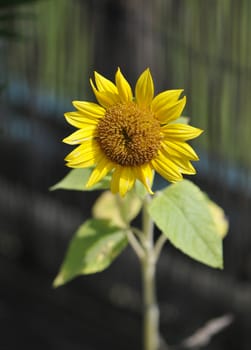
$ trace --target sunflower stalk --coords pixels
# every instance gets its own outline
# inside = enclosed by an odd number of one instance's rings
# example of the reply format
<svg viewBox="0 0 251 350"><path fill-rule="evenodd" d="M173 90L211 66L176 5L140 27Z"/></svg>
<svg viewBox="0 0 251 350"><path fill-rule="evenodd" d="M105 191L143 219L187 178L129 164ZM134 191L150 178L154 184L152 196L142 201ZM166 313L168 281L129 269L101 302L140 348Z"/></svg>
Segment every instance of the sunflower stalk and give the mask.
<svg viewBox="0 0 251 350"><path fill-rule="evenodd" d="M151 198L148 194L144 200L143 211L143 221L144 243L145 255L141 261L142 273L143 304L143 338L144 350L158 350L160 342L159 331L159 310L156 299L156 286L155 282L156 272L156 256L154 246L154 224L148 212L148 206Z"/></svg>
<svg viewBox="0 0 251 350"><path fill-rule="evenodd" d="M141 245L138 241L133 233L129 230L126 233L128 241L135 253L138 257L140 260L144 259L145 253Z"/></svg>
<svg viewBox="0 0 251 350"><path fill-rule="evenodd" d="M165 236L162 232L158 239L155 245L154 252L155 250L155 257L157 261L159 257L161 252L164 245L168 239L167 240L166 234Z"/></svg>

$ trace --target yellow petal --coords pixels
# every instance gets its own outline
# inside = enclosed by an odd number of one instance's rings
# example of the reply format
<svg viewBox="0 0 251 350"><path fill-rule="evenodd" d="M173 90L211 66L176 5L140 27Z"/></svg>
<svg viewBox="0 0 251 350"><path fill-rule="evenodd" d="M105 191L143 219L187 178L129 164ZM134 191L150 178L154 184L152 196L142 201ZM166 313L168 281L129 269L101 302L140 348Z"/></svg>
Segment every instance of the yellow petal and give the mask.
<svg viewBox="0 0 251 350"><path fill-rule="evenodd" d="M189 160L185 160L181 161L181 159L176 158L172 158L173 163L177 165L180 171L184 174L190 175L194 175L196 174L196 170L193 166Z"/></svg>
<svg viewBox="0 0 251 350"><path fill-rule="evenodd" d="M90 167L95 165L97 160L95 160L97 159L92 157L92 158L89 159L81 162L82 161L76 162L70 162L66 163L67 166L71 168L85 168Z"/></svg>
<svg viewBox="0 0 251 350"><path fill-rule="evenodd" d="M153 168L163 177L167 180L171 182L174 182L182 180L183 177L182 176L178 170L178 168L165 158L160 157L151 161Z"/></svg>
<svg viewBox="0 0 251 350"><path fill-rule="evenodd" d="M91 79L90 81L92 88L97 100L103 107L108 108L113 105L119 102L120 102L119 95L108 91L98 91L95 87Z"/></svg>
<svg viewBox="0 0 251 350"><path fill-rule="evenodd" d="M136 83L135 94L136 102L140 107L144 107L146 108L150 106L151 105L154 94L154 85L152 77L149 68L147 68L140 76Z"/></svg>
<svg viewBox="0 0 251 350"><path fill-rule="evenodd" d="M88 125L83 128L79 130L76 131L69 136L63 139L63 142L72 145L79 144L89 139L93 139L96 135L97 131L96 132L97 128L96 125Z"/></svg>
<svg viewBox="0 0 251 350"><path fill-rule="evenodd" d="M144 165L137 167L134 169L137 179L141 181L144 185L149 193L152 194L153 194L152 190L151 189L152 186L154 173L151 165L149 164L144 164Z"/></svg>
<svg viewBox="0 0 251 350"><path fill-rule="evenodd" d="M172 157L174 157L183 158L183 157L187 158L191 160L197 160L199 159L197 155L191 146L185 142L173 141L168 141L164 140L163 142L162 140L162 145Z"/></svg>
<svg viewBox="0 0 251 350"><path fill-rule="evenodd" d="M95 141L91 143L90 142L86 142L83 144L74 149L71 153L66 156L65 159L67 162L67 166L72 167L80 167L78 168L91 166L97 163L101 155L101 151L99 147Z"/></svg>
<svg viewBox="0 0 251 350"><path fill-rule="evenodd" d="M119 192L122 197L129 191L131 190L134 185L136 179L133 170L133 168L129 167L124 167L122 169L119 187Z"/></svg>
<svg viewBox="0 0 251 350"><path fill-rule="evenodd" d="M121 72L119 68L118 69L115 77L119 95L122 102L132 101L133 97L131 88L129 84Z"/></svg>
<svg viewBox="0 0 251 350"><path fill-rule="evenodd" d="M83 113L78 111L79 112L68 112L64 114L65 117L68 123L73 126L79 128L83 128L90 125L97 125L98 121L98 119L96 118L91 118L87 116L83 115Z"/></svg>
<svg viewBox="0 0 251 350"><path fill-rule="evenodd" d="M103 155L102 157L97 164L95 168L92 172L87 182L86 187L86 188L90 188L91 187L98 182L105 176L106 176L108 172L109 172L113 169L115 165L110 161Z"/></svg>
<svg viewBox="0 0 251 350"><path fill-rule="evenodd" d="M151 106L153 111L156 113L168 104L172 104L178 101L179 97L183 91L183 89L178 89L180 90L167 90L155 96L152 102L152 104Z"/></svg>
<svg viewBox="0 0 251 350"><path fill-rule="evenodd" d="M111 181L111 192L115 194L119 192L119 185L120 179L122 168L121 166L116 166L116 167L113 173Z"/></svg>
<svg viewBox="0 0 251 350"><path fill-rule="evenodd" d="M122 197L124 197L127 192L130 191L133 186L135 182L135 177L134 172L132 167L126 167L116 166L116 167L113 173L111 184L111 190L114 194L119 192Z"/></svg>
<svg viewBox="0 0 251 350"><path fill-rule="evenodd" d="M169 139L173 139L181 141L189 140L198 137L203 131L203 130L184 124L169 124L162 127L161 130L165 138Z"/></svg>
<svg viewBox="0 0 251 350"><path fill-rule="evenodd" d="M94 71L95 81L97 88L100 92L103 91L107 91L116 94L118 94L118 90L115 84L100 74Z"/></svg>
<svg viewBox="0 0 251 350"><path fill-rule="evenodd" d="M84 101L73 101L72 103L75 108L82 112L83 115L88 117L91 118L97 119L103 117L105 113L105 109L99 105L95 103Z"/></svg>
<svg viewBox="0 0 251 350"><path fill-rule="evenodd" d="M87 141L86 141L79 146L77 147L65 157L66 162L67 161L71 161L77 158L82 154L85 152L89 152L93 150L94 147L95 149L98 147L98 143L94 140L89 140Z"/></svg>
<svg viewBox="0 0 251 350"><path fill-rule="evenodd" d="M162 123L165 124L175 120L176 119L180 116L185 106L186 102L186 96L184 96L184 97L176 102L172 102L168 103L161 108L160 108L156 111L154 111L155 114L157 119Z"/></svg>
<svg viewBox="0 0 251 350"><path fill-rule="evenodd" d="M163 149L159 151L159 156L163 161L166 159L168 159L170 163L171 161L176 168L177 166L178 171L184 174L192 175L197 173L196 172L196 171L192 164L191 164L189 160L184 157L181 158L173 157L164 149Z"/></svg>

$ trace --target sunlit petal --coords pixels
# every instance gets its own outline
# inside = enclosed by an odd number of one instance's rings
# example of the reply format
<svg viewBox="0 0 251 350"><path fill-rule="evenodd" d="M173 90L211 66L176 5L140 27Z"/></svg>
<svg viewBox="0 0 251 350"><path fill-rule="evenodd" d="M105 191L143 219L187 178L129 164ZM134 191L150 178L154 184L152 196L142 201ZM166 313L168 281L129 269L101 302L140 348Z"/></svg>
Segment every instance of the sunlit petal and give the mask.
<svg viewBox="0 0 251 350"><path fill-rule="evenodd" d="M177 168L180 173L191 175L196 174L196 170L195 169L189 160L185 157L184 156L179 158L171 156L165 149L161 149L159 152L159 158L163 160L167 159Z"/></svg>
<svg viewBox="0 0 251 350"><path fill-rule="evenodd" d="M78 110L82 112L83 116L85 116L89 118L92 118L97 119L103 117L105 113L105 109L99 105L95 103L84 101L73 101L72 103L74 107Z"/></svg>
<svg viewBox="0 0 251 350"><path fill-rule="evenodd" d="M133 97L131 88L129 84L121 72L119 68L118 69L116 73L116 83L121 101L123 102L132 101Z"/></svg>
<svg viewBox="0 0 251 350"><path fill-rule="evenodd" d="M133 186L135 182L135 176L133 172L133 168L131 167L123 167L120 174L119 187L119 192L122 197L129 191L130 191Z"/></svg>
<svg viewBox="0 0 251 350"><path fill-rule="evenodd" d="M146 108L150 106L152 102L154 94L154 85L150 70L148 67L140 76L136 84L135 93L136 103L141 107Z"/></svg>
<svg viewBox="0 0 251 350"><path fill-rule="evenodd" d="M92 172L87 182L86 187L86 188L90 188L91 187L98 182L111 171L114 167L114 163L110 162L105 156L101 158L101 159L97 164L95 168Z"/></svg>
<svg viewBox="0 0 251 350"><path fill-rule="evenodd" d="M83 128L76 131L69 136L63 139L63 142L68 144L73 145L79 144L89 139L93 139L96 135L97 131L96 132L97 128L96 125L88 125Z"/></svg>
<svg viewBox="0 0 251 350"><path fill-rule="evenodd" d="M170 139L178 140L179 141L183 141L193 139L199 136L203 131L203 130L184 124L169 124L162 127L161 130L165 138L169 140Z"/></svg>
<svg viewBox="0 0 251 350"><path fill-rule="evenodd" d="M93 158L90 154L90 158L85 158L85 160L81 161L81 160L73 162L68 162L66 165L71 168L87 168L95 165L97 161L97 160L94 156Z"/></svg>
<svg viewBox="0 0 251 350"><path fill-rule="evenodd" d="M98 143L94 140L87 140L77 147L65 157L66 162L67 161L71 161L82 155L83 153L87 152L92 152L95 147L96 150L97 146L99 150L100 149Z"/></svg>
<svg viewBox="0 0 251 350"><path fill-rule="evenodd" d="M173 158L172 160L174 164L176 164L180 171L181 172L184 174L190 175L194 175L196 174L196 170L193 166L189 160L182 160L178 158Z"/></svg>
<svg viewBox="0 0 251 350"><path fill-rule="evenodd" d="M93 142L87 141L82 144L76 148L69 154L64 158L67 162L67 166L72 167L77 167L79 168L83 167L88 167L96 164L98 161L100 157L101 152L99 147L97 143L94 141Z"/></svg>
<svg viewBox="0 0 251 350"><path fill-rule="evenodd" d="M97 125L99 119L90 117L83 115L83 113L78 111L76 112L68 112L64 114L65 117L68 123L73 126L77 128L83 128L90 125Z"/></svg>
<svg viewBox="0 0 251 350"><path fill-rule="evenodd" d="M131 189L134 185L136 178L134 172L134 168L130 167L128 167L116 166L115 170L114 170L111 182L111 189L112 193L119 193L123 197L127 192L131 190Z"/></svg>
<svg viewBox="0 0 251 350"><path fill-rule="evenodd" d="M182 180L182 175L179 171L177 166L174 165L167 159L160 157L161 158L157 158L151 161L151 163L154 169L163 177L167 180L171 182L174 182Z"/></svg>
<svg viewBox="0 0 251 350"><path fill-rule="evenodd" d="M94 72L95 81L97 88L100 92L104 91L106 92L110 92L116 94L118 93L118 90L115 84L100 74L96 72Z"/></svg>
<svg viewBox="0 0 251 350"><path fill-rule="evenodd" d="M154 111L157 119L163 124L166 124L177 119L181 114L185 106L186 102L186 96L184 96L184 97L176 102L173 103L173 102L168 103L161 108L160 108L156 111Z"/></svg>
<svg viewBox="0 0 251 350"><path fill-rule="evenodd" d="M139 180L143 183L147 190L150 194L153 194L151 187L152 187L154 172L152 168L151 164L148 163L146 164L141 165L143 166L135 167L134 171L138 180Z"/></svg>
<svg viewBox="0 0 251 350"><path fill-rule="evenodd" d="M112 175L111 184L111 192L115 194L118 193L119 193L119 185L120 179L122 168L121 166L116 166L116 167Z"/></svg>
<svg viewBox="0 0 251 350"><path fill-rule="evenodd" d="M120 95L107 91L98 91L95 87L91 79L90 81L92 88L97 100L103 107L108 108L113 105L119 102L120 101L119 96Z"/></svg>
<svg viewBox="0 0 251 350"><path fill-rule="evenodd" d="M184 142L174 141L176 142L170 141L166 141L166 140L162 142L162 145L168 152L172 157L179 157L177 158L185 157L191 160L197 160L199 159L197 155L193 149L190 145Z"/></svg>
<svg viewBox="0 0 251 350"><path fill-rule="evenodd" d="M173 104L178 101L178 100L180 96L183 91L183 89L178 89L180 90L167 90L155 96L152 102L151 106L152 110L156 113L161 110L168 104Z"/></svg>

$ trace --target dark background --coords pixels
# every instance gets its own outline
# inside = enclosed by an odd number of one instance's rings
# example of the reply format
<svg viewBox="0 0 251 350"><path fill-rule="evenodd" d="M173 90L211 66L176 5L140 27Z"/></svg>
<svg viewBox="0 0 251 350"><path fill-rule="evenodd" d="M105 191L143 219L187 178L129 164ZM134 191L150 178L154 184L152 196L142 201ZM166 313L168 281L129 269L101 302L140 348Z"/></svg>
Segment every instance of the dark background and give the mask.
<svg viewBox="0 0 251 350"><path fill-rule="evenodd" d="M178 344L209 319L230 313L234 316L234 322L214 338L205 350L229 349L249 350L251 346L250 334L251 314L251 273L250 186L251 148L250 138L251 84L251 2L247 0L154 0L46 0L6 1L0 0L0 147L1 151L0 182L0 349L13 350L19 348L31 349L90 350L103 349L139 349L141 345L140 273L138 263L130 249L126 250L107 271L91 276L80 277L67 285L54 290L51 285L62 261L68 242L77 228L90 214L92 205L98 193L79 193L63 191L49 192L48 188L59 180L68 172L63 159L70 149L60 141L73 130L63 119L63 112L72 110L71 100L94 100L88 83L94 69L112 80L118 65L133 86L141 72L148 66L152 70L157 92L170 88L184 88L188 100L185 112L191 119L192 124L205 130L204 134L193 144L202 160L196 164L199 173L192 179L224 208L230 222L230 231L224 242L225 267L223 271L210 269L192 260L166 244L158 268L158 296L161 313L160 327L163 338L170 344Z"/></svg>

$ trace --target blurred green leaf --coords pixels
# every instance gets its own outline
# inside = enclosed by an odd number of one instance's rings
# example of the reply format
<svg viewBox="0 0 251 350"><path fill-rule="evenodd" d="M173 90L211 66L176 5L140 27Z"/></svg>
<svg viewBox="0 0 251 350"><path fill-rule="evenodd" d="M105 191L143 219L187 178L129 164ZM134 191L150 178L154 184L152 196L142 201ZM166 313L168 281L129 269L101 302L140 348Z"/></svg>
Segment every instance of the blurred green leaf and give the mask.
<svg viewBox="0 0 251 350"><path fill-rule="evenodd" d="M84 169L74 169L69 172L63 179L56 184L51 187L50 186L50 190L55 190L62 189L67 190L88 191L96 190L107 189L110 187L110 181L111 177L112 176L108 175L95 185L90 188L85 188L85 186L87 182L92 171L92 169L90 168L86 168Z"/></svg>
<svg viewBox="0 0 251 350"><path fill-rule="evenodd" d="M59 272L53 283L53 287L57 287L64 284L79 275L96 273L101 271L108 267L113 261L123 250L127 244L127 239L125 233L121 228L114 226L107 220L92 219L87 221L82 225L79 228L71 241L65 258Z"/></svg>
<svg viewBox="0 0 251 350"><path fill-rule="evenodd" d="M135 185L133 189L133 190L140 199L143 200L148 192L147 191L145 187L141 181L137 180L136 179Z"/></svg>
<svg viewBox="0 0 251 350"><path fill-rule="evenodd" d="M125 197L121 198L119 195L115 195L110 192L111 191L107 191L102 193L95 203L93 209L93 217L101 219L110 219L112 222L120 227L126 227L130 222L132 220L137 216L140 211L142 206L142 202L135 192L133 191L128 192Z"/></svg>
<svg viewBox="0 0 251 350"><path fill-rule="evenodd" d="M223 209L214 202L205 194L205 197L207 201L207 203L209 207L210 212L214 221L217 232L221 238L223 238L227 235L229 227L229 223L226 217Z"/></svg>
<svg viewBox="0 0 251 350"><path fill-rule="evenodd" d="M173 245L178 248L184 253L201 262L212 267L222 268L223 264L222 249L222 240L218 232L209 208L208 202L203 193L198 187L188 180L184 181L171 185L155 197L149 207L149 212L159 229L165 234Z"/></svg>
<svg viewBox="0 0 251 350"><path fill-rule="evenodd" d="M190 118L188 117L182 116L180 117L174 121L169 124L176 124L174 123L178 124L176 123L183 124L189 124Z"/></svg>

